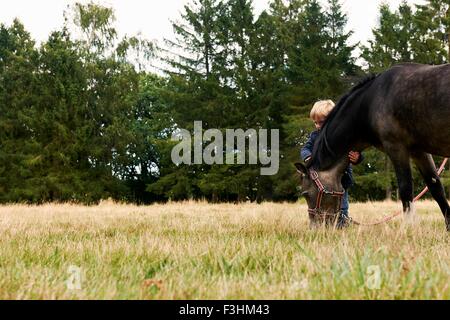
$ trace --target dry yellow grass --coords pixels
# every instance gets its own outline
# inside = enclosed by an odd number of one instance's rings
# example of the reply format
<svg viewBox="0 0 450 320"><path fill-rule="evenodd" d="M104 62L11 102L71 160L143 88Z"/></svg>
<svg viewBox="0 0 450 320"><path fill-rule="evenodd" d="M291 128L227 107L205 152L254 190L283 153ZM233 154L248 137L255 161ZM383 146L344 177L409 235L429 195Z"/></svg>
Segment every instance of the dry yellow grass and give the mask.
<svg viewBox="0 0 450 320"><path fill-rule="evenodd" d="M434 202L426 201L417 204L418 221L413 225L403 225L401 218L387 224L375 227L352 227L346 231L310 230L305 212L306 206L299 204L228 204L212 205L205 203L186 202L143 207L106 203L93 207L70 205L25 206L21 205L0 206L0 299L412 299L450 299L450 234L446 232L442 216ZM358 220L373 221L400 208L400 204L392 202L351 204L351 215Z"/></svg>

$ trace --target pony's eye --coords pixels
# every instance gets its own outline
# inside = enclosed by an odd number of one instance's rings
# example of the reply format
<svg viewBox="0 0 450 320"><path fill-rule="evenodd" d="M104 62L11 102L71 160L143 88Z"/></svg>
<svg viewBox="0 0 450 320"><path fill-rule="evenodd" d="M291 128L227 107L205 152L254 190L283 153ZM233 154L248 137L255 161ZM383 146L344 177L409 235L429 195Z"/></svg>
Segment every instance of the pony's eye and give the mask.
<svg viewBox="0 0 450 320"><path fill-rule="evenodd" d="M305 191L300 194L303 196L307 196L309 194L308 191Z"/></svg>

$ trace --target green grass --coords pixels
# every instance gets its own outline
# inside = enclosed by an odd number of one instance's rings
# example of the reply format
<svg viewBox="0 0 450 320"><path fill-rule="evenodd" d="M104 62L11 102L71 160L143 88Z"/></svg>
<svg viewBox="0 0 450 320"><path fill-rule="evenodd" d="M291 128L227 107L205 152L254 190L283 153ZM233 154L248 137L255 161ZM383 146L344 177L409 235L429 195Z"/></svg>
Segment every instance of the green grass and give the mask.
<svg viewBox="0 0 450 320"><path fill-rule="evenodd" d="M0 299L450 299L450 234L445 231L444 222L436 204L428 201L417 204L419 221L412 225L403 225L401 218L384 225L373 227L355 227L342 231L309 229L304 204L267 204L215 205L190 202L142 207L105 203L95 207L68 205L23 206L15 205L0 207ZM351 214L359 220L373 221L400 208L396 202L351 204ZM81 269L81 289L70 289L67 285L71 265Z"/></svg>

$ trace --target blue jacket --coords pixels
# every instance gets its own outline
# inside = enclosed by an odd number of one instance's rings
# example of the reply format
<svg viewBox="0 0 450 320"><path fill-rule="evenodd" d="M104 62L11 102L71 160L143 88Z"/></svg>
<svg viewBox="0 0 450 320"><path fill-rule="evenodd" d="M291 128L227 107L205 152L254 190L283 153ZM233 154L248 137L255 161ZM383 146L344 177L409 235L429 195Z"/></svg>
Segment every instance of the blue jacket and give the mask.
<svg viewBox="0 0 450 320"><path fill-rule="evenodd" d="M309 157L313 154L312 153L315 141L319 134L319 131L316 130L310 134L310 136L308 140L304 146L301 150L300 154L303 161L304 161ZM353 175L352 164L348 164L350 165L345 169L341 182L344 189L348 189L349 188L354 184ZM358 164L363 161L363 155L361 154L359 161L355 164Z"/></svg>

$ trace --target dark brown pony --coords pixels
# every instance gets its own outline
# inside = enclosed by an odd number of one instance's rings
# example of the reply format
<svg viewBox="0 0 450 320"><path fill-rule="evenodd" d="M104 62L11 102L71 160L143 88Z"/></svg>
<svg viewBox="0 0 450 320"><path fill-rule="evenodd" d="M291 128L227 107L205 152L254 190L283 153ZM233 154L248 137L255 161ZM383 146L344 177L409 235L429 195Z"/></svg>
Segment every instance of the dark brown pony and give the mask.
<svg viewBox="0 0 450 320"><path fill-rule="evenodd" d="M317 172L319 181L329 191L341 191L340 179L348 163L347 155L350 150L362 151L370 146L374 146L387 154L391 160L395 169L405 216L410 217L413 213L413 186L410 159L415 163L444 216L447 229L450 231L450 208L446 199L444 190L431 155L450 157L450 65L435 66L416 64L400 64L378 75L368 77L343 96L328 117L315 144L311 162L307 167L301 164L296 164L298 170L303 176L303 194L306 198L310 209L317 209L310 211L311 223L324 222L331 223L336 220L339 197L328 196L323 194L319 208L314 208L317 204L318 189L316 184L311 178L313 172Z"/></svg>

